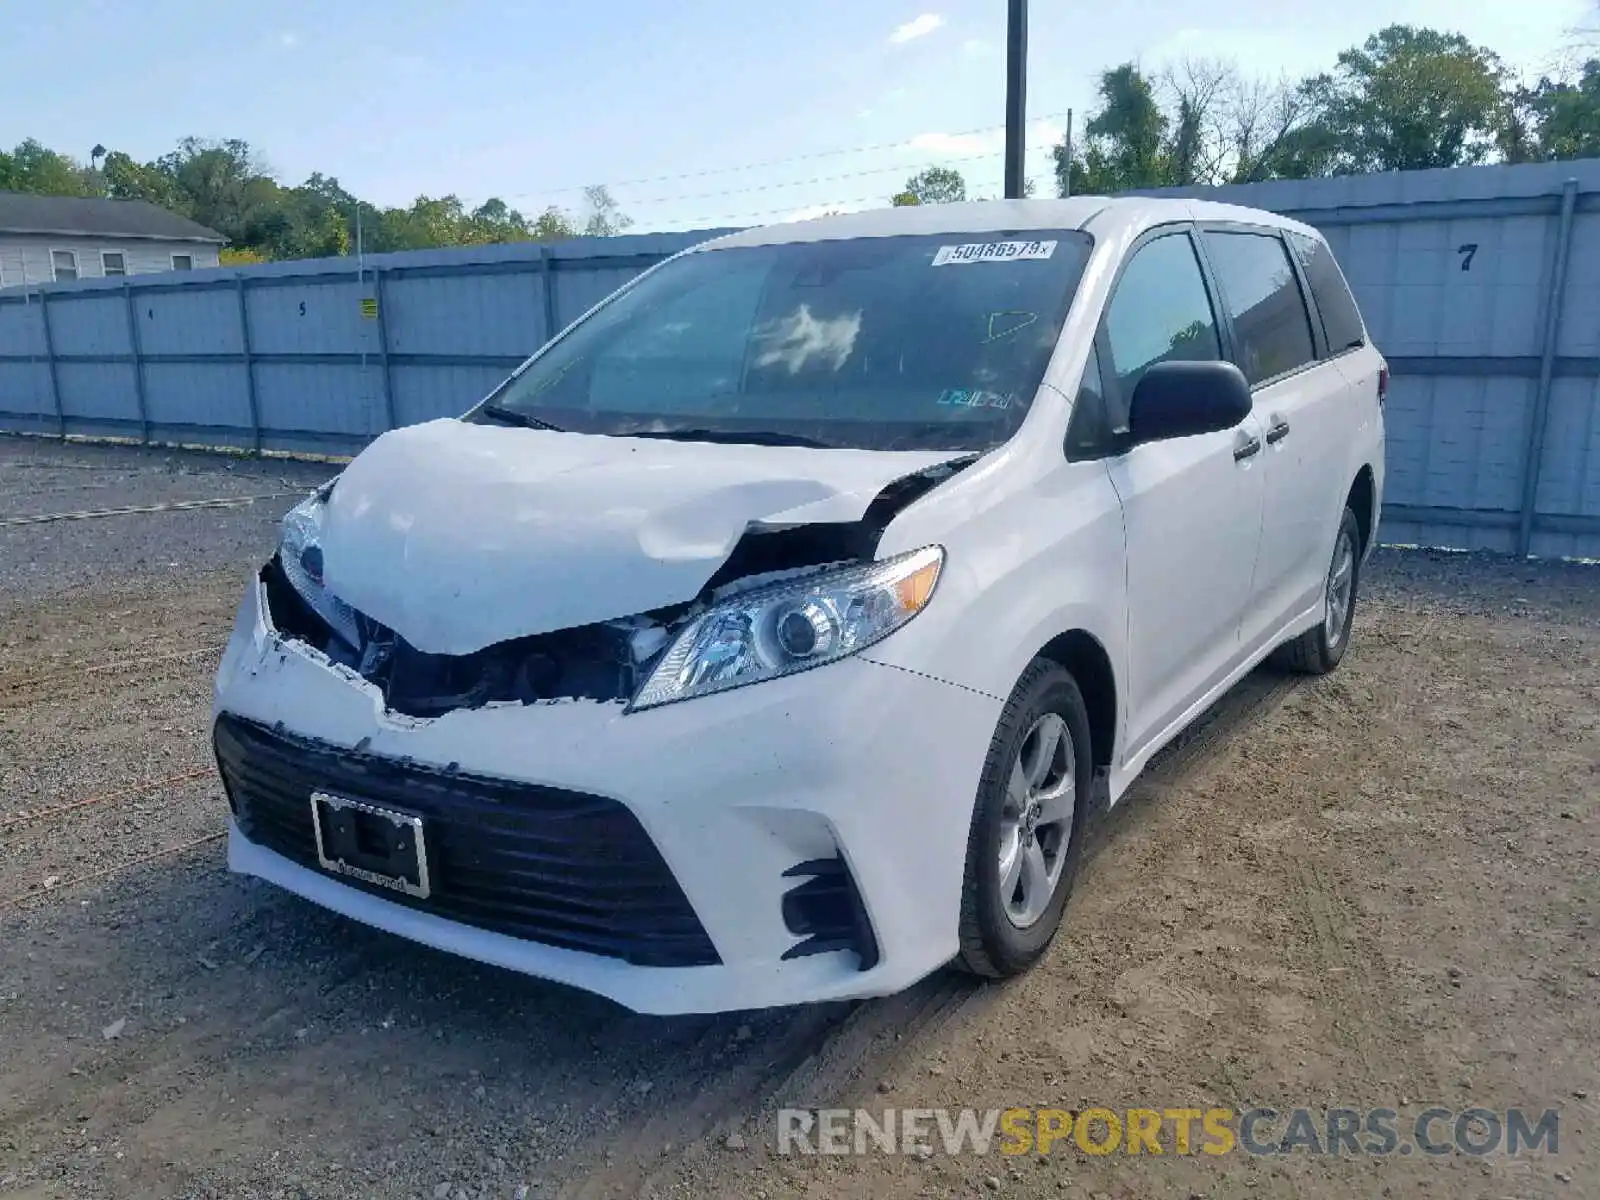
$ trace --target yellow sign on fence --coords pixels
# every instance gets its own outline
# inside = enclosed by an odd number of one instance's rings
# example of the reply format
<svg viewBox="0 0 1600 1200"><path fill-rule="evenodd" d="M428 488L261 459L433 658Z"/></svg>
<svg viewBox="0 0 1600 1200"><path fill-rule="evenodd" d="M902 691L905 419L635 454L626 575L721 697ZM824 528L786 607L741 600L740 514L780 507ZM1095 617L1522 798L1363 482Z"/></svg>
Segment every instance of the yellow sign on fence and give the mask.
<svg viewBox="0 0 1600 1200"><path fill-rule="evenodd" d="M363 297L360 301L361 317L368 319L376 319L379 312L378 300L374 297Z"/></svg>

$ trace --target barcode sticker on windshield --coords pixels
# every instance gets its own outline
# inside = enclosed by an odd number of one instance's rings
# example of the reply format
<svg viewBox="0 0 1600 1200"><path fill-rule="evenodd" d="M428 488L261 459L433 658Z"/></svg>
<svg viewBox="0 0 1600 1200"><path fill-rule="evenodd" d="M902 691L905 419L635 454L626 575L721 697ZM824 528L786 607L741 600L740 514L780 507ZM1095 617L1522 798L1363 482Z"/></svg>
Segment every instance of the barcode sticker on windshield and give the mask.
<svg viewBox="0 0 1600 1200"><path fill-rule="evenodd" d="M936 266L981 262L1051 259L1057 244L1055 240L1033 241L1010 241L941 246L934 255L931 266Z"/></svg>

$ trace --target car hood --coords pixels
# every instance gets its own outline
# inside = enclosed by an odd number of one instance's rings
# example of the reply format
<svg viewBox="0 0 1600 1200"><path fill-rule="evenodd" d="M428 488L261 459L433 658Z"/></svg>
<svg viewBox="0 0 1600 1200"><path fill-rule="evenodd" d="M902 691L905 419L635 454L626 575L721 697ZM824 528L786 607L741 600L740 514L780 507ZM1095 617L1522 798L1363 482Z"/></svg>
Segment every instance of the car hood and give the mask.
<svg viewBox="0 0 1600 1200"><path fill-rule="evenodd" d="M950 451L873 451L677 442L481 425L446 418L397 430L377 438L340 476L324 512L322 539L325 583L336 596L428 653L465 654L505 640L637 614L695 598L753 523L778 526L859 520L877 494L892 481L964 455Z"/></svg>

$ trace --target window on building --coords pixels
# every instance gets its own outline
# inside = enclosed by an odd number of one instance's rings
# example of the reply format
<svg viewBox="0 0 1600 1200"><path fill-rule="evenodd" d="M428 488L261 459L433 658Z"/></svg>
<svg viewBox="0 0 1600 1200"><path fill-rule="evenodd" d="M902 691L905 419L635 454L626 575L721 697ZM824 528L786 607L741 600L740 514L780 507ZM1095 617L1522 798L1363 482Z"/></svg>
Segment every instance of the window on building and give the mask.
<svg viewBox="0 0 1600 1200"><path fill-rule="evenodd" d="M1235 361L1252 385L1296 369L1316 360L1308 311L1283 241L1277 235L1210 231L1203 234L1205 249L1217 276L1223 303L1233 323L1236 337Z"/></svg>
<svg viewBox="0 0 1600 1200"><path fill-rule="evenodd" d="M79 278L77 258L75 250L51 250L53 277L55 281L74 281Z"/></svg>
<svg viewBox="0 0 1600 1200"><path fill-rule="evenodd" d="M191 254L172 254L172 269L176 271L188 271L193 269L193 259Z"/></svg>
<svg viewBox="0 0 1600 1200"><path fill-rule="evenodd" d="M123 276L127 274L125 256L123 252L113 251L105 251L101 255L102 259L103 275L108 276Z"/></svg>
<svg viewBox="0 0 1600 1200"><path fill-rule="evenodd" d="M1290 231L1289 239L1301 264L1321 317L1330 353L1334 354L1365 343L1365 336L1360 315L1347 283L1328 245L1323 240Z"/></svg>
<svg viewBox="0 0 1600 1200"><path fill-rule="evenodd" d="M1215 361L1221 357L1215 318L1193 246L1187 235L1179 233L1158 238L1137 251L1120 277L1104 318L1111 363L1109 373L1116 377L1120 394L1117 410L1109 414L1114 430L1127 429L1127 405L1140 378L1150 366L1163 361Z"/></svg>

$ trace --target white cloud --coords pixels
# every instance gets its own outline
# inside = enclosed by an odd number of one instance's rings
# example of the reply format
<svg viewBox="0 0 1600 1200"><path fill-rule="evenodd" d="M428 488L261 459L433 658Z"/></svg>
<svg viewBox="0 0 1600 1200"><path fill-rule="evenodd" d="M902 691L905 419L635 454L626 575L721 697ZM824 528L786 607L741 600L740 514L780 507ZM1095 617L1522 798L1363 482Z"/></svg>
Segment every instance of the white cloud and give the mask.
<svg viewBox="0 0 1600 1200"><path fill-rule="evenodd" d="M285 48L293 48L299 45L299 38L297 34L293 32L283 32L278 35L278 41L279 45Z"/></svg>
<svg viewBox="0 0 1600 1200"><path fill-rule="evenodd" d="M929 154L973 156L1001 150L1004 145L1003 131L993 130L984 132L957 134L936 131L918 134L905 144L906 149Z"/></svg>
<svg viewBox="0 0 1600 1200"><path fill-rule="evenodd" d="M901 44L930 34L945 24L945 17L932 13L924 13L896 28L890 36L889 41L894 44Z"/></svg>

